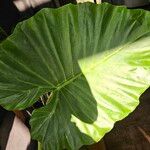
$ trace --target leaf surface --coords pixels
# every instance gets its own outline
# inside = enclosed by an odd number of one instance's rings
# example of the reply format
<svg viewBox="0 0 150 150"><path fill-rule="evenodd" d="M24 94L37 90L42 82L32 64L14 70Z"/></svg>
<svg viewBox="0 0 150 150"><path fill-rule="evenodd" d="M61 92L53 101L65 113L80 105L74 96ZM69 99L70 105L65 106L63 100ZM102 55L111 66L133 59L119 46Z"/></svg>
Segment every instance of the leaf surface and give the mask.
<svg viewBox="0 0 150 150"><path fill-rule="evenodd" d="M99 5L88 3L74 5L70 4L58 9L44 9L28 20L18 24L13 34L3 42L0 46L0 104L8 109L23 109L30 106L36 102L39 97L47 92L53 92L50 102L47 105L34 111L30 122L31 126L32 137L40 141L43 145L43 149L47 150L78 149L83 145L87 145L100 140L105 134L112 129L115 122L122 119L135 109L139 102L139 96L150 86L150 13L142 10L129 10L123 7L116 7L106 3Z"/></svg>

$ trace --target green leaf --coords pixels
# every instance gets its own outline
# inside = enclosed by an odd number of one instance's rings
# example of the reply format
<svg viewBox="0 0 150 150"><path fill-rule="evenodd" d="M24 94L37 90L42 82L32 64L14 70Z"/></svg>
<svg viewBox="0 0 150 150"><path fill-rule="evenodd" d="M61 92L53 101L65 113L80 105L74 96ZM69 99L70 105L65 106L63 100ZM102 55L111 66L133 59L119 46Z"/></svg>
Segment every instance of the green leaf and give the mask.
<svg viewBox="0 0 150 150"><path fill-rule="evenodd" d="M6 38L8 36L6 32L0 27L0 42Z"/></svg>
<svg viewBox="0 0 150 150"><path fill-rule="evenodd" d="M150 83L150 13L142 10L129 10L123 7L116 7L106 3L99 5L88 3L74 5L70 4L58 9L44 9L31 18L18 24L13 34L3 42L0 46L0 104L7 109L23 109L30 106L37 101L40 96L48 92L52 93L49 103L45 106L34 111L30 122L31 127L32 138L39 140L45 150L55 150L69 149L76 150L83 145L87 145L100 140L105 134L112 129L115 122L122 119L135 109L138 104L140 95L149 87Z"/></svg>

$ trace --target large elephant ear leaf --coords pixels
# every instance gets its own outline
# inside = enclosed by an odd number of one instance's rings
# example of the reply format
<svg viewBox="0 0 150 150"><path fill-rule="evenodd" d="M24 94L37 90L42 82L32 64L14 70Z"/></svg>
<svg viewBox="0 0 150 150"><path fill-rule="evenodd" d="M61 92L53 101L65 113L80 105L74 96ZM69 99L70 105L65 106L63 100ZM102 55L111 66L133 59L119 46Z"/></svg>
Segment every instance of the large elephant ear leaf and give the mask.
<svg viewBox="0 0 150 150"><path fill-rule="evenodd" d="M129 10L123 7L116 7L106 3L99 5L88 3L74 5L70 4L58 9L44 9L31 18L18 24L13 34L3 42L0 46L0 104L7 109L23 109L30 106L37 101L40 96L51 91L51 96L47 105L34 111L30 122L32 137L42 143L43 149L47 150L78 149L83 145L91 144L100 140L106 133L112 129L115 122L125 117L136 108L139 103L139 96L150 86L150 13L142 10Z"/></svg>

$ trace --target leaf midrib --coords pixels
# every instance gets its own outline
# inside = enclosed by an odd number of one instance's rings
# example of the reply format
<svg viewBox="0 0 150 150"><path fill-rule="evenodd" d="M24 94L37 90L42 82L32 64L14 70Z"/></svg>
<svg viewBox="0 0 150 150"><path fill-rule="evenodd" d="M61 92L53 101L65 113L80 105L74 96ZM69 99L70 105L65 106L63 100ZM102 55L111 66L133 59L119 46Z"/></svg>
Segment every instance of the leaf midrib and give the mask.
<svg viewBox="0 0 150 150"><path fill-rule="evenodd" d="M55 89L52 91L55 92L61 90L61 89L69 84L75 80L79 77L80 77L86 73L88 73L88 72L96 67L101 64L108 60L109 58L115 55L119 52L126 47L127 47L132 43L129 43L120 48L114 51L113 53L109 54L103 59L98 63L94 64L93 66L89 68L85 71L83 72L85 73L81 72L77 74L72 77L69 78L63 82L57 85Z"/></svg>
<svg viewBox="0 0 150 150"><path fill-rule="evenodd" d="M115 55L121 51L125 48L130 46L130 44L132 44L136 42L139 38L150 32L150 31L148 31L144 33L138 37L134 40L124 45L118 49L115 49L117 48L110 50L112 51L114 50L114 52L112 52L113 53L107 55L100 61L89 68L83 72L80 72L75 75L73 73L73 77L71 77L60 83L55 86L53 86L55 87L51 89L51 92L55 92L61 90L61 89L69 84L75 80L79 77L83 75L96 67L101 64L102 64L107 61L107 60ZM42 79L44 81L50 84L53 84L50 81L46 80L42 77L38 75L38 77ZM27 69L26 66L25 66L19 62L20 65L23 65L23 67L29 71L31 71L28 67ZM5 48L1 47L3 51L7 54L7 52L3 49ZM105 52L107 51L111 51L109 50L105 50ZM8 56L12 58L12 56L8 55ZM31 72L35 74L35 72L34 73L33 71ZM94 56L93 54L92 57Z"/></svg>
<svg viewBox="0 0 150 150"><path fill-rule="evenodd" d="M124 45L118 49L117 50L116 48L111 50L113 51L114 49L114 52L112 52L112 53L105 56L105 58L104 58L100 61L89 68L85 71L83 72L85 73L81 72L75 75L74 76L67 79L63 82L57 85L55 89L54 88L53 92L61 90L61 89L69 84L75 80L79 77L85 74L86 73L87 73L91 70L95 68L99 65L104 63L105 62L110 58L117 54L125 48L129 47L131 43L132 44L135 43L139 38L150 32L149 30L148 32L146 32L141 35L134 40ZM104 50L107 51L109 50ZM92 56L94 56L93 54Z"/></svg>

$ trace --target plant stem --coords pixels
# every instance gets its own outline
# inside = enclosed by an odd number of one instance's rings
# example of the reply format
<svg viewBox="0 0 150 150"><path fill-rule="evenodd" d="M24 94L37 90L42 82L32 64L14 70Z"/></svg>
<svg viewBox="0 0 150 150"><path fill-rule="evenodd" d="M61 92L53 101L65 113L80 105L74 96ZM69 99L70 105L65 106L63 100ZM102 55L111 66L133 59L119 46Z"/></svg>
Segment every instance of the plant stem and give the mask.
<svg viewBox="0 0 150 150"><path fill-rule="evenodd" d="M47 99L46 103L47 105L50 101L53 95L53 92L51 92L49 96L48 94L48 99Z"/></svg>
<svg viewBox="0 0 150 150"><path fill-rule="evenodd" d="M26 111L29 116L31 116L31 114L27 109Z"/></svg>
<svg viewBox="0 0 150 150"><path fill-rule="evenodd" d="M43 105L45 105L44 101L42 96L41 95L40 99Z"/></svg>

